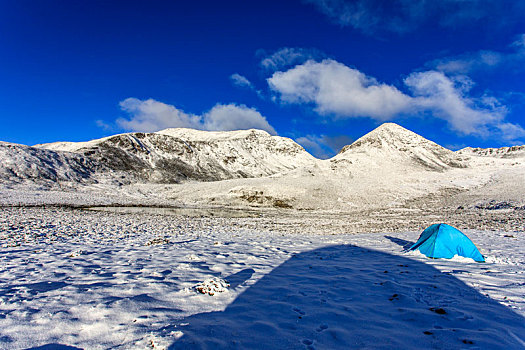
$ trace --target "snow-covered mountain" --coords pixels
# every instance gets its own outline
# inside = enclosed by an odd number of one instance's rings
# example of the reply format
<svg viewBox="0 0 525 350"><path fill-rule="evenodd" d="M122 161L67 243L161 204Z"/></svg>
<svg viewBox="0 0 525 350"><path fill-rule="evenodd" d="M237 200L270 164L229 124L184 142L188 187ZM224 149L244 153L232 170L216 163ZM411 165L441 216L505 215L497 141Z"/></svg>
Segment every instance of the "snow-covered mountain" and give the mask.
<svg viewBox="0 0 525 350"><path fill-rule="evenodd" d="M86 142L60 142L38 145L31 147L19 145L4 146L1 156L3 160L0 172L4 181L18 181L26 179L49 179L53 181L62 180L81 182L85 179L91 179L96 183L100 177L113 177L120 183L144 182L159 183L176 183L182 180L214 181L228 179L266 176L288 171L316 160L300 146L290 139L271 135L262 130L249 130L222 132L208 132L189 129L167 129L156 133L126 133Z"/></svg>
<svg viewBox="0 0 525 350"><path fill-rule="evenodd" d="M385 123L380 126L369 133L360 138L350 145L344 147L334 158L334 160L348 160L354 163L361 163L369 166L374 165L381 167L392 167L392 165L405 167L415 166L430 170L441 171L450 168L461 168L467 166L463 157L396 124L392 123Z"/></svg>
<svg viewBox="0 0 525 350"><path fill-rule="evenodd" d="M525 161L521 160L525 145L495 150L469 149L453 152L395 124L386 123L342 149L339 154L329 160L320 160L313 157L294 141L258 130L210 132L187 129L168 129L153 133L127 133L86 142L59 142L31 147L0 142L0 188L12 188L21 191L36 183L37 188L60 190L71 188L85 193L124 196L133 203L181 203L199 205L280 207L306 209L349 210L395 206L414 205L431 197L432 201L455 194L468 192L460 202L472 202L484 197L484 193L489 193L492 200L499 193L497 200L511 200L520 202L521 192L517 193L514 184L525 179Z"/></svg>
<svg viewBox="0 0 525 350"><path fill-rule="evenodd" d="M222 205L291 207L301 209L354 210L358 208L375 208L383 206L401 205L411 198L419 197L438 192L444 188L475 184L486 181L487 176L477 175L465 182L465 173L468 169L468 157L457 154L395 124L389 123L383 125L346 147L336 156L327 160L315 160L288 172L268 178L257 178L233 180L219 183L194 183L178 187L168 193L167 197L198 205ZM450 176L452 171L456 171L455 176Z"/></svg>

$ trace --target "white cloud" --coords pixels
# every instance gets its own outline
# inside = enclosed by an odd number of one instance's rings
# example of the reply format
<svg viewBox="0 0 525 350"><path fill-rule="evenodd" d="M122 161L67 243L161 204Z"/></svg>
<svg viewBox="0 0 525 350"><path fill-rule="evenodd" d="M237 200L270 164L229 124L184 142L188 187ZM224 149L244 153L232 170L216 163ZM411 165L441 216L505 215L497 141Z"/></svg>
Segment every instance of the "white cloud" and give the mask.
<svg viewBox="0 0 525 350"><path fill-rule="evenodd" d="M243 105L230 104L226 105L219 104L215 106L208 112L203 115L203 129L208 130L225 131L230 130L249 129L254 128L264 130L273 135L277 134L274 128L267 122L266 118L259 113L256 109L247 107Z"/></svg>
<svg viewBox="0 0 525 350"><path fill-rule="evenodd" d="M388 120L409 108L411 99L393 86L379 83L374 79L358 71L333 60L318 62L310 60L287 71L274 73L267 81L272 90L279 93L281 101L289 103L314 103L315 111L322 115L334 115L338 117L369 117L383 121Z"/></svg>
<svg viewBox="0 0 525 350"><path fill-rule="evenodd" d="M500 124L504 118L507 110L499 104L495 98L486 96L476 99L464 95L469 90L462 85L458 88L453 80L445 76L442 72L432 71L413 73L404 80L405 84L410 88L413 93L412 101L416 108L425 111L430 111L436 117L446 120L454 130L458 131L464 134L477 134L483 136L488 136L490 126L496 126Z"/></svg>
<svg viewBox="0 0 525 350"><path fill-rule="evenodd" d="M504 60L504 56L500 53L491 51L481 51L471 54L466 54L450 58L439 59L431 62L426 65L447 73L462 74L466 74L474 70L477 70L488 67L496 67Z"/></svg>
<svg viewBox="0 0 525 350"><path fill-rule="evenodd" d="M186 113L172 105L166 104L152 99L142 100L135 98L127 98L119 103L122 110L128 113L131 117L130 119L118 118L117 123L122 129L133 131L152 132L171 127L195 128L199 129L202 124L201 117L196 115Z"/></svg>
<svg viewBox="0 0 525 350"><path fill-rule="evenodd" d="M315 111L321 115L342 118L367 117L381 122L408 115L440 118L448 122L452 129L462 134L484 136L495 133L502 138L519 137L523 129L518 125L507 123L504 120L507 110L496 98L490 96L472 97L467 94L474 83L466 77L449 78L443 72L431 71L412 73L403 82L412 94L404 93L394 86L382 83L373 78L333 60L325 60L321 62L310 61L281 72L276 72L267 80L270 88L283 103L308 104L312 105Z"/></svg>
<svg viewBox="0 0 525 350"><path fill-rule="evenodd" d="M520 138L525 137L525 129L520 125L511 123L503 122L497 125L499 132L505 140L512 141L514 141ZM523 141L518 142L523 144Z"/></svg>
<svg viewBox="0 0 525 350"><path fill-rule="evenodd" d="M524 50L525 48L525 34L520 34L516 40L511 44L511 47L514 47L518 49L519 50Z"/></svg>
<svg viewBox="0 0 525 350"><path fill-rule="evenodd" d="M456 56L437 59L427 63L426 66L449 74L467 74L476 71L485 71L489 69L500 68L523 70L523 63L525 63L525 34L521 34L516 41L509 45L510 50L506 52L493 51L489 50L483 50L464 54Z"/></svg>
<svg viewBox="0 0 525 350"><path fill-rule="evenodd" d="M143 100L135 98L128 98L120 102L121 109L130 115L129 119L121 118L116 120L117 125L123 129L130 131L153 132L168 128L177 128L181 127L212 131L218 131L237 130L254 128L264 130L274 135L277 134L275 130L257 110L242 105L230 104L224 105L219 103L209 111L200 116L187 113L171 105L160 102L153 99Z"/></svg>
<svg viewBox="0 0 525 350"><path fill-rule="evenodd" d="M293 65L301 64L308 60L313 59L320 59L325 58L325 55L318 50L314 49L296 48L285 47L280 49L273 53L269 55L262 51L259 54L266 56L261 60L260 64L265 70L270 71L274 71Z"/></svg>
<svg viewBox="0 0 525 350"><path fill-rule="evenodd" d="M235 73L230 76L230 79L235 86L242 87L250 89L254 89L254 87L252 83L245 77L237 73Z"/></svg>
<svg viewBox="0 0 525 350"><path fill-rule="evenodd" d="M113 131L114 127L111 125L102 120L95 120L95 123L97 126L105 131Z"/></svg>
<svg viewBox="0 0 525 350"><path fill-rule="evenodd" d="M246 89L250 90L256 93L259 98L264 99L265 99L265 97L262 91L257 89L256 88L254 84L245 77L237 73L235 73L230 76L230 79L235 86Z"/></svg>
<svg viewBox="0 0 525 350"><path fill-rule="evenodd" d="M412 31L425 24L432 23L444 27L450 27L482 25L487 28L494 28L520 20L525 7L525 2L513 0L501 0L497 1L491 0L441 0L437 1L419 0L393 0L389 1L379 0L304 0L305 2L314 4L318 9L336 23L343 26L350 26L369 34L381 31L403 33Z"/></svg>

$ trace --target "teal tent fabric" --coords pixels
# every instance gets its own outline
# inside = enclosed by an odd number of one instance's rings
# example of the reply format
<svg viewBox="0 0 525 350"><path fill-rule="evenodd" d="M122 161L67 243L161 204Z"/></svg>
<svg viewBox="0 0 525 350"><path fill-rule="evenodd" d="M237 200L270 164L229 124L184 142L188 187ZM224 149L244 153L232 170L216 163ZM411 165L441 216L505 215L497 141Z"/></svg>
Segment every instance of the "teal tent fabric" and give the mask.
<svg viewBox="0 0 525 350"><path fill-rule="evenodd" d="M414 250L418 249L421 253L431 258L446 258L450 259L456 255L473 259L478 262L485 262L485 260L477 248L467 236L457 229L449 225L441 223L442 224L434 224L430 226L422 232L418 240L409 250Z"/></svg>

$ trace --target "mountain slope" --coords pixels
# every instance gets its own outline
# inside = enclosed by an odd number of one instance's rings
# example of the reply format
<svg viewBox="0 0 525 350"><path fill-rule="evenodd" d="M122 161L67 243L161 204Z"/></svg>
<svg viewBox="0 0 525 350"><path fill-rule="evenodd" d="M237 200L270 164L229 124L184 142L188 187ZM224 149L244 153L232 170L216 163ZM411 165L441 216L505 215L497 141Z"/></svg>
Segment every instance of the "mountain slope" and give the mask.
<svg viewBox="0 0 525 350"><path fill-rule="evenodd" d="M7 183L18 183L29 181L44 185L53 185L60 181L83 183L91 183L96 181L93 178L95 173L105 170L99 164L81 155L40 149L23 145L0 142L0 180Z"/></svg>
<svg viewBox="0 0 525 350"><path fill-rule="evenodd" d="M197 205L238 205L286 207L301 209L354 210L356 209L401 206L409 199L437 194L441 192L461 191L470 186L475 186L487 180L487 176L478 173L471 177L472 170L466 166L467 157L461 156L395 124L384 124L345 148L336 156L327 160L317 160L287 173L269 178L242 179L210 184L198 183L185 185L169 193L168 197Z"/></svg>
<svg viewBox="0 0 525 350"><path fill-rule="evenodd" d="M187 129L167 129L156 133L133 133L117 135L87 142L74 143L66 142L38 145L39 148L71 152L85 156L102 165L115 171L122 171L132 174L136 178L146 182L171 183L189 179L203 181L212 181L228 179L266 176L291 170L316 160L300 146L290 139L271 135L262 130L248 130L224 132L210 132Z"/></svg>
<svg viewBox="0 0 525 350"><path fill-rule="evenodd" d="M463 157L394 123L385 123L380 126L369 133L360 138L350 145L344 147L333 159L338 160L346 159L358 163L366 163L380 167L389 166L405 167L410 166L436 171L442 171L449 168L461 168L467 166Z"/></svg>

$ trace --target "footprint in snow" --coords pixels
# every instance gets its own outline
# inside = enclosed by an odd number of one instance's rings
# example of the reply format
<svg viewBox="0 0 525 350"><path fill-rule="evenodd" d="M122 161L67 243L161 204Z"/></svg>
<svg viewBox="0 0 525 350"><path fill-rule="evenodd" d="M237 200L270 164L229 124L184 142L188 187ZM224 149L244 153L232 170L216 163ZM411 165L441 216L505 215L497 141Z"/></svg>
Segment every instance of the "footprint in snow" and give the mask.
<svg viewBox="0 0 525 350"><path fill-rule="evenodd" d="M317 332L321 332L327 329L328 327L327 325L323 324L324 325L320 325L316 330Z"/></svg>
<svg viewBox="0 0 525 350"><path fill-rule="evenodd" d="M441 315L443 315L447 313L443 308L440 308L433 307L429 308L429 310Z"/></svg>
<svg viewBox="0 0 525 350"><path fill-rule="evenodd" d="M305 315L305 312L301 310L298 308L293 308L293 312L294 311L300 314L301 315Z"/></svg>
<svg viewBox="0 0 525 350"><path fill-rule="evenodd" d="M313 345L313 341L309 339L305 339L301 342L306 346L306 349L311 350L315 350L315 347Z"/></svg>
<svg viewBox="0 0 525 350"><path fill-rule="evenodd" d="M399 300L399 296L398 294L394 294L388 299L391 301L395 300Z"/></svg>

